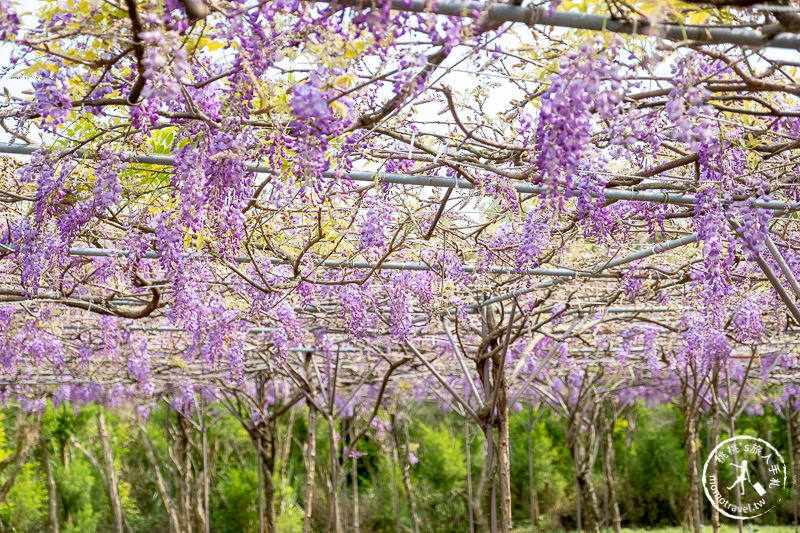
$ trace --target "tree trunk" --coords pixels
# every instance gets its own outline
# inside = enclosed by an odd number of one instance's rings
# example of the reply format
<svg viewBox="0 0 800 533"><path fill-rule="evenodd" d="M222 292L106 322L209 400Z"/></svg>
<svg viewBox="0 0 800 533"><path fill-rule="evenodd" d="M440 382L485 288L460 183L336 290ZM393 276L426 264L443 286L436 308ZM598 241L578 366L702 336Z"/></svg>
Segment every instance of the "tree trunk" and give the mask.
<svg viewBox="0 0 800 533"><path fill-rule="evenodd" d="M316 448L316 433L317 413L315 407L308 402L308 436L305 453L306 461L306 470L304 512L303 533L310 533L312 520L313 500L315 472Z"/></svg>
<svg viewBox="0 0 800 533"><path fill-rule="evenodd" d="M15 459L13 468L10 473L8 478L0 489L0 502L4 501L13 486L25 463L25 460L27 456L27 451L24 453L17 453Z"/></svg>
<svg viewBox="0 0 800 533"><path fill-rule="evenodd" d="M787 420L791 420L792 434L790 438L792 443L791 461L793 473L792 484L793 504L795 511L795 531L797 531L798 519L798 496L800 489L797 485L800 481L800 427L798 427L798 418L794 406L797 397L791 396L787 412Z"/></svg>
<svg viewBox="0 0 800 533"><path fill-rule="evenodd" d="M489 514L488 520L490 533L497 533L497 518L496 485L497 479L495 465L496 457L494 438L494 425L484 421L484 425L483 429L486 441L487 451L486 455L487 459L483 472L489 475L484 481L483 475L481 481L486 483L479 483L479 488L483 489L479 493L488 492ZM477 369L479 376L481 376L485 398L490 402L492 397L492 386L490 372L490 359L483 359L477 362ZM486 414L491 417L491 412Z"/></svg>
<svg viewBox="0 0 800 533"><path fill-rule="evenodd" d="M61 448L61 452L62 464L65 470L69 468L70 462L69 451L68 440L65 440Z"/></svg>
<svg viewBox="0 0 800 533"><path fill-rule="evenodd" d="M263 468L264 482L264 500L266 521L265 526L267 533L277 533L275 506L275 489L273 480L274 464L274 460L270 459L266 460L262 463Z"/></svg>
<svg viewBox="0 0 800 533"><path fill-rule="evenodd" d="M512 514L510 462L510 446L506 380L504 374L504 368L499 368L500 377L499 382L494 385L499 388L497 405L498 449L498 467L499 471L498 480L500 486L501 506L501 532L506 533L511 533L512 527Z"/></svg>
<svg viewBox="0 0 800 533"><path fill-rule="evenodd" d="M195 530L201 533L208 533L207 528L208 525L206 521L204 499L205 501L205 495L202 488L203 482L203 478L202 480L203 473L200 473L200 479L195 482L195 489L192 493L194 501L193 507L195 518Z"/></svg>
<svg viewBox="0 0 800 533"><path fill-rule="evenodd" d="M351 480L353 488L353 517L352 521L353 525L353 533L360 533L360 520L359 497L358 474L358 459L354 454L351 460ZM355 438L356 434L355 418L353 418L353 422L350 427L351 441Z"/></svg>
<svg viewBox="0 0 800 533"><path fill-rule="evenodd" d="M210 533L210 476L208 450L208 435L206 407L203 405L200 412L201 424L201 436L202 440L201 444L202 462L202 490L203 501L202 505L203 511L202 516L203 520L202 529L203 533Z"/></svg>
<svg viewBox="0 0 800 533"><path fill-rule="evenodd" d="M579 468L577 460L576 461L573 454L573 464L575 472L576 517L577 533L582 533L582 510L581 506L582 494L580 484L578 478L578 474Z"/></svg>
<svg viewBox="0 0 800 533"><path fill-rule="evenodd" d="M508 411L508 388L505 373L505 352L501 349L492 359L492 393L489 397L496 398L494 420L498 433L497 460L498 475L497 479L500 491L501 529L502 533L510 533L512 529L512 511L510 473L510 447Z"/></svg>
<svg viewBox="0 0 800 533"><path fill-rule="evenodd" d="M251 435L254 440L257 440L260 457L260 469L263 485L263 498L264 528L267 533L277 533L275 506L275 489L273 479L275 460L274 421L269 420L266 424L262 424L254 429Z"/></svg>
<svg viewBox="0 0 800 533"><path fill-rule="evenodd" d="M336 433L335 422L330 413L327 417L329 433L330 474L330 478L328 494L329 519L328 530L334 533L340 533L340 520L338 498L338 448L336 440Z"/></svg>
<svg viewBox="0 0 800 533"><path fill-rule="evenodd" d="M172 459L171 450L171 433L170 408L168 405L164 407L164 433L166 448L166 452L169 459ZM172 503L174 501L173 487L175 480L175 473L167 461L165 463L167 476L165 485L166 489L166 493ZM177 522L173 525L173 521L169 520L169 533L181 533L180 526L180 517L177 508L173 505L175 512L174 518Z"/></svg>
<svg viewBox="0 0 800 533"><path fill-rule="evenodd" d="M142 442L146 457L155 475L156 487L163 504L167 513L170 529L176 533L180 533L180 525L177 511L161 472L161 468L153 450L145 429L143 425L139 428Z"/></svg>
<svg viewBox="0 0 800 533"><path fill-rule="evenodd" d="M263 461L262 440L255 429L249 435L256 440L257 458L256 464L257 476L257 491L259 526L258 533L265 533L264 493L263 470L262 463Z"/></svg>
<svg viewBox="0 0 800 533"><path fill-rule="evenodd" d="M735 419L731 409L729 406L729 431L732 438L735 434ZM735 486L734 489L736 501L736 505L741 508L741 500L742 494L739 486ZM733 447L732 450L732 457L734 464L738 464L738 455L737 448ZM742 533L743 529L743 519L738 519L737 522L739 533ZM730 403L730 396L729 398L729 405Z"/></svg>
<svg viewBox="0 0 800 533"><path fill-rule="evenodd" d="M59 533L59 524L57 508L57 498L56 485L47 442L42 430L40 436L40 441L42 460L46 475L46 483L48 495L48 513L50 529L51 533Z"/></svg>
<svg viewBox="0 0 800 533"><path fill-rule="evenodd" d="M194 492L192 481L192 473L189 436L186 425L186 422L180 413L176 412L178 432L176 443L178 447L179 475L179 496L181 519L184 530L188 533L193 531L192 522L192 496Z"/></svg>
<svg viewBox="0 0 800 533"><path fill-rule="evenodd" d="M719 443L720 429L720 423L718 398L716 392L716 377L712 385L714 388L711 401L711 422L709 434L708 453L715 449ZM711 505L711 522L714 533L718 533L720 525L720 515L715 505ZM710 476L718 480L718 466L717 461L713 460L709 462Z"/></svg>
<svg viewBox="0 0 800 533"><path fill-rule="evenodd" d="M701 533L700 524L698 493L696 489L699 482L699 478L697 470L697 432L695 411L690 408L690 400L688 391L684 391L684 398L685 436L687 455L688 485L688 500L687 505L689 524L695 533Z"/></svg>
<svg viewBox="0 0 800 533"><path fill-rule="evenodd" d="M26 422L26 415L21 411L19 411L16 418L17 438L17 451L3 463L0 473L12 463L9 459L13 457L13 467L7 479L0 488L0 503L4 501L14 484L24 465L27 458L30 447L31 441L35 442L35 439L32 440L30 435L31 429Z"/></svg>
<svg viewBox="0 0 800 533"><path fill-rule="evenodd" d="M539 514L535 478L535 472L533 456L533 435L534 427L532 417L532 406L528 405L526 408L527 414L527 444L529 479L529 489L531 525L532 532L536 530L538 517Z"/></svg>
<svg viewBox="0 0 800 533"><path fill-rule="evenodd" d="M500 530L504 533L510 533L512 528L512 511L510 473L510 452L508 418L508 387L505 374L507 343L501 347L497 339L489 340L488 332L496 330L495 314L489 309L482 323L482 338L487 340L486 347L491 356L489 360L483 359L478 367L478 373L482 378L488 406L486 425L489 462L492 474L490 509L491 532L497 531L496 493L499 485L500 499ZM493 434L495 426L497 430L497 448L493 451ZM505 334L505 343L509 342L510 329L503 328ZM509 320L509 328L513 322L516 309L516 303Z"/></svg>
<svg viewBox="0 0 800 533"><path fill-rule="evenodd" d="M606 482L606 490L611 519L615 533L620 533L621 529L621 520L614 481L615 455L613 436L613 431L616 420L612 417L605 421L605 442L603 448L603 469Z"/></svg>
<svg viewBox="0 0 800 533"><path fill-rule="evenodd" d="M581 431L580 413L575 413L568 422L567 435L568 445L573 458L576 476L576 491L577 505L584 504L580 507L585 518L585 526L588 531L599 533L600 529L600 513L598 501L592 478L594 459L594 454L590 451L594 448L596 441L596 416L600 406L594 404L587 431Z"/></svg>
<svg viewBox="0 0 800 533"><path fill-rule="evenodd" d="M469 523L469 529L470 533L475 533L475 518L473 510L474 506L472 480L472 469L469 427L470 421L465 418L465 446L466 468L467 496L467 507Z"/></svg>
<svg viewBox="0 0 800 533"><path fill-rule="evenodd" d="M471 504L475 526L478 531L486 531L489 527L489 520L486 515L483 503L485 493L487 492L486 487L490 479L490 466L487 460L481 470L476 489L473 493L473 500Z"/></svg>
<svg viewBox="0 0 800 533"><path fill-rule="evenodd" d="M391 456L392 476L393 501L394 519L395 533L401 533L400 518L400 508L397 477L398 459L396 451L396 447L392 444L390 458Z"/></svg>
<svg viewBox="0 0 800 533"><path fill-rule="evenodd" d="M595 533L600 533L600 516L598 500L591 477L592 477L592 472L579 463L579 470L577 474L577 479L579 488L584 500L585 506L586 529Z"/></svg>
<svg viewBox="0 0 800 533"><path fill-rule="evenodd" d="M409 467L407 459L407 451L401 446L398 431L398 426L396 416L392 414L390 420L391 420L392 436L398 460L398 464L401 470L404 488L411 518L414 532L419 533L420 529L419 524L419 520L416 512L409 472Z"/></svg>
<svg viewBox="0 0 800 533"><path fill-rule="evenodd" d="M98 436L101 442L104 464L106 472L107 491L110 501L112 517L112 528L115 533L123 533L123 518L121 501L118 486L118 481L117 472L114 463L114 458L106 425L105 417L103 409L99 407L97 416Z"/></svg>
<svg viewBox="0 0 800 533"><path fill-rule="evenodd" d="M297 415L297 409L291 409L286 431L286 436L281 446L280 453L279 479L282 487L286 482L287 478L288 460L291 448L293 428ZM280 495L279 496L279 514L285 512L286 503L287 499Z"/></svg>

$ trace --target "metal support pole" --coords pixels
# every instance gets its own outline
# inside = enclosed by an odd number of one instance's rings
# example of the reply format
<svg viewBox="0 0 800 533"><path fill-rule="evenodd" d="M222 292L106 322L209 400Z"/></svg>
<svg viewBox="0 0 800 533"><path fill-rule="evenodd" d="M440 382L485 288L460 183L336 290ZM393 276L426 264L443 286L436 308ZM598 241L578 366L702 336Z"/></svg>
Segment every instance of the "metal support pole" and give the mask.
<svg viewBox="0 0 800 533"><path fill-rule="evenodd" d="M764 273L778 295L785 304L796 322L800 325L800 311L791 296L782 285L779 279L768 263L759 254L755 256L755 261ZM736 230L740 229L743 225L733 217L729 217L729 224Z"/></svg>
<svg viewBox="0 0 800 533"><path fill-rule="evenodd" d="M697 232L692 234L676 239L660 243L650 248L633 253L621 258L596 265L591 271L584 271L581 273L589 277L601 276L600 271L609 268L613 268L663 252L693 243L697 241ZM485 300L481 305L488 305L531 292L537 289L545 288L561 281L552 279L537 284L532 287L517 290ZM476 308L477 304L471 304L468 309Z"/></svg>
<svg viewBox="0 0 800 533"><path fill-rule="evenodd" d="M800 298L800 286L794 274L789 267L784 258L768 234L767 233L765 241L768 250L778 265L782 273L789 283L797 298Z"/></svg>
<svg viewBox="0 0 800 533"><path fill-rule="evenodd" d="M376 181L401 185L461 189L475 189L474 185L463 179L424 175L399 174L365 171L341 172L323 172L323 178L336 180L343 179L372 183ZM637 201L664 204L691 206L696 205L695 196L690 194L676 194L669 191L636 191L609 189L601 193L590 191L591 196L597 198L602 196L606 200ZM136 163L169 166L174 166L174 157L167 155L131 155L127 161ZM800 210L800 202L770 201L755 199L755 207L783 212L795 210ZM43 148L38 145L0 145L0 153L16 155L30 155ZM539 194L549 191L549 187L519 182L512 185L518 193L529 194ZM269 174L273 172L272 168L263 165L249 164L246 168L251 172ZM79 151L76 157L84 159L95 159L96 155ZM582 192L575 189L571 194L576 197ZM497 5L496 7L517 7L506 5ZM734 197L734 202L746 199ZM800 48L800 39L796 48Z"/></svg>
<svg viewBox="0 0 800 533"><path fill-rule="evenodd" d="M551 26L634 35L652 36L679 42L692 41L713 44L726 43L751 47L772 47L796 49L800 47L800 35L796 33L781 33L771 37L765 36L761 31L748 27L729 27L725 28L672 24L651 23L641 19L620 19L604 15L548 10L531 6L520 6L500 3L488 5L480 3L460 2L443 2L432 5L426 0L391 0L391 8L398 11L435 13L441 15L464 17L483 18L490 21L522 23L528 26ZM353 6L362 5L358 2L345 0L336 3ZM372 6L366 2L366 7Z"/></svg>

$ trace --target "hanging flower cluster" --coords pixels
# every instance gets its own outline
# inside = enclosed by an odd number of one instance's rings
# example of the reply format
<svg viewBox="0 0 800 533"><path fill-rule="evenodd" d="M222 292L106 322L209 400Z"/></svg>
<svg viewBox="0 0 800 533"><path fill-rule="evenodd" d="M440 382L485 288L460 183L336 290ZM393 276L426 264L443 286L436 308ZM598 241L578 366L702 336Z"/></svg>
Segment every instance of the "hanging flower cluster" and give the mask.
<svg viewBox="0 0 800 533"><path fill-rule="evenodd" d="M553 199L571 196L575 181L575 174L578 169L593 132L595 114L601 120L615 121L619 114L622 97L622 73L610 58L615 50L614 46L605 53L598 53L595 49L596 43L585 42L577 52L573 52L561 62L558 74L551 77L550 86L541 99L541 110L536 132L536 167L540 175L539 179L547 188L547 196Z"/></svg>

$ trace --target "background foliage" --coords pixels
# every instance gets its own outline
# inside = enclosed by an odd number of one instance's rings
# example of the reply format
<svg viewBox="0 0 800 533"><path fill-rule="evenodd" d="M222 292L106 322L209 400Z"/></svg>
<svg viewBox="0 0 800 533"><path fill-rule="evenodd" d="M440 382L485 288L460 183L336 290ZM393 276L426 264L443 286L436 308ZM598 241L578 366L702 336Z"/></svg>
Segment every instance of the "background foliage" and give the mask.
<svg viewBox="0 0 800 533"><path fill-rule="evenodd" d="M677 408L667 405L649 408L639 403L622 415L613 432L618 461L614 475L624 526L643 528L678 526L685 520L686 466L682 416ZM100 407L90 405L75 411L68 405L48 405L40 420L10 407L3 410L0 431L0 458L14 453L17 432L34 427L47 445L56 480L61 532L101 532L111 529L111 516L102 473L93 464L102 453L94 420ZM413 456L410 477L415 505L423 531L463 532L468 524L465 431L463 420L432 405L416 406L410 419L408 449ZM575 528L574 472L561 421L547 412L540 415L534 407L512 414L511 441L513 510L518 528L530 523L527 426L537 421L531 435L535 490L539 509L538 526L545 531ZM233 417L219 409L217 422L209 428L208 439L211 452L211 530L218 533L258 531L258 478L255 452L247 434ZM153 471L145 455L136 417L128 411L106 410L106 416L119 475L126 529L132 532L169 531L168 520L158 496ZM390 441L373 437L359 443L357 464L360 523L362 531L386 531L411 530L412 524L400 469ZM42 452L33 450L0 509L0 531L39 531L47 526L47 489ZM285 464L276 465L275 486L279 488L278 530L286 532L302 531L302 495L305 473L302 447L308 429L305 414L299 408L292 428L291 445ZM164 405L149 417L144 427L156 453L166 467L166 480L174 494L174 473L180 466L168 449L179 415ZM780 418L768 413L741 419L736 433L759 435L773 443L788 459L785 424ZM326 519L324 475L329 447L326 431L317 431L317 487L313 518L317 530L324 530ZM470 433L473 490L477 490L485 457L483 435ZM787 497L782 508L772 511L756 525L791 523L791 497ZM341 495L345 524L352 523L352 478L348 473ZM189 432L194 460L200 462L197 432ZM595 472L600 501L604 500L600 467ZM10 474L7 468L0 479L3 484ZM286 421L280 429L286 438Z"/></svg>

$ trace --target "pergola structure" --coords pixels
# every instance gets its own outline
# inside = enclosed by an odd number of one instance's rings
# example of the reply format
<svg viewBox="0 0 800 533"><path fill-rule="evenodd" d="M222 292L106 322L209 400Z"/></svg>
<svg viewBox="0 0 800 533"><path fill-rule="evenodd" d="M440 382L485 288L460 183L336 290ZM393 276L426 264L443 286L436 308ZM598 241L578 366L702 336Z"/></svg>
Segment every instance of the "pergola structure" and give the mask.
<svg viewBox="0 0 800 533"><path fill-rule="evenodd" d="M409 400L442 402L482 430L499 465L490 527L510 531L507 411L520 402L546 403L565 415L582 491L590 491L589 437L574 429L597 418L596 406L650 397L671 398L685 408L688 442L695 442L699 412L723 409L733 423L744 390L766 392L792 404L800 314L798 208L800 20L792 3L665 3L654 13L635 3L612 1L583 6L439 3L417 0L365 3L173 1L158 7L146 2L84 2L71 11L47 3L31 16L0 0L0 35L5 41L0 121L9 142L1 146L0 203L3 219L0 247L0 379L7 393L36 408L44 395L72 401L133 401L141 407L167 396L188 413L203 394L229 405L265 447L274 418L303 403L324 418L354 417L362 437L387 405ZM275 527L267 490L266 528Z"/></svg>

